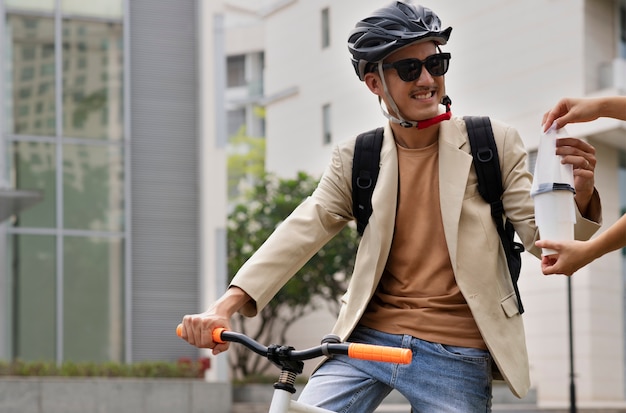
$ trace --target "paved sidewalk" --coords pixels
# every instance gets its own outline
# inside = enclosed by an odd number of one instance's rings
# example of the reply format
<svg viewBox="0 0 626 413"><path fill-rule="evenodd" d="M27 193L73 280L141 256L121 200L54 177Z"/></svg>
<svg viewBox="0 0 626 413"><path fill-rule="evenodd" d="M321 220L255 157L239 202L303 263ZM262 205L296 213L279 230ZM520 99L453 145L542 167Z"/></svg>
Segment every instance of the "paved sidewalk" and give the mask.
<svg viewBox="0 0 626 413"><path fill-rule="evenodd" d="M551 408L538 408L536 391L531 389L528 395L522 400L515 398L504 384L495 384L492 393L492 413L570 413L569 407ZM235 398L231 413L268 413L273 390L271 386L261 386L253 388L249 387L243 392L235 392ZM404 397L394 390L387 397L375 413L410 413L410 406ZM591 408L588 406L582 407L579 402L577 413L626 413L626 404ZM297 391L294 397L298 397L301 386L297 386Z"/></svg>
<svg viewBox="0 0 626 413"><path fill-rule="evenodd" d="M505 404L503 405L494 405L492 412L495 413L569 413L569 409L540 409L534 405L523 405L525 404L509 405ZM232 413L267 413L269 410L269 404L263 403L234 403ZM378 413L409 413L411 409L409 405L387 404L383 404L375 411ZM578 413L626 413L626 409L578 409Z"/></svg>
<svg viewBox="0 0 626 413"><path fill-rule="evenodd" d="M269 404L263 403L234 403L231 413L268 413L269 409Z"/></svg>
<svg viewBox="0 0 626 413"><path fill-rule="evenodd" d="M499 404L493 406L492 413L570 413L569 409L540 409L536 406L531 404L523 404ZM231 413L269 413L269 403L235 403ZM376 411L378 413L410 413L410 406L407 404L390 404L386 403L381 405ZM578 408L577 413L626 413L626 409L582 409Z"/></svg>

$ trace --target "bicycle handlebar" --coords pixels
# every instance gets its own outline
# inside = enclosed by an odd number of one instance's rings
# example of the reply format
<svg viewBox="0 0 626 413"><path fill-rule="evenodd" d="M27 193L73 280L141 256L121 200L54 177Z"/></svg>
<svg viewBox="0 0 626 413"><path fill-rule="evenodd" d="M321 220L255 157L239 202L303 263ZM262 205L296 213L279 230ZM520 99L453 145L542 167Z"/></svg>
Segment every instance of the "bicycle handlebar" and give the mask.
<svg viewBox="0 0 626 413"><path fill-rule="evenodd" d="M403 364L409 364L412 359L412 353L410 349L375 345L358 343L331 343L327 342L315 347L304 350L297 351L290 347L286 353L282 353L282 357L286 357L290 360L307 360L323 356L329 356L343 354L353 358L373 361ZM215 343L236 342L242 344L259 355L268 358L272 353L269 347L264 346L253 339L243 334L229 331L223 328L216 328L212 334ZM182 324L178 324L176 331L177 335L180 337L182 333Z"/></svg>

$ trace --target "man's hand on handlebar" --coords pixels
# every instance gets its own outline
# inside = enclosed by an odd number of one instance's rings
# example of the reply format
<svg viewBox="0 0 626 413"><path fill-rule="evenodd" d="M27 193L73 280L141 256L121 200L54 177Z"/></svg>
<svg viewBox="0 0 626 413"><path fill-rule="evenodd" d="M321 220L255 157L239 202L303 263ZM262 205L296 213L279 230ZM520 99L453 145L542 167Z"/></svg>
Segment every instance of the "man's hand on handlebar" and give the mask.
<svg viewBox="0 0 626 413"><path fill-rule="evenodd" d="M180 336L190 344L200 348L207 348L212 349L213 354L216 355L227 350L229 346L229 342L223 343L215 343L212 337L212 332L217 328L223 328L230 329L230 319L238 310L251 300L250 296L238 287L230 287L207 311L197 314L187 315L183 316L181 332Z"/></svg>
<svg viewBox="0 0 626 413"><path fill-rule="evenodd" d="M212 333L215 328L223 328L230 329L229 317L221 316L213 312L213 308L202 313L191 315L187 315L183 317L180 336L190 344L200 348L207 348L212 349L212 353L216 355L227 350L229 346L228 342L222 344L213 342Z"/></svg>

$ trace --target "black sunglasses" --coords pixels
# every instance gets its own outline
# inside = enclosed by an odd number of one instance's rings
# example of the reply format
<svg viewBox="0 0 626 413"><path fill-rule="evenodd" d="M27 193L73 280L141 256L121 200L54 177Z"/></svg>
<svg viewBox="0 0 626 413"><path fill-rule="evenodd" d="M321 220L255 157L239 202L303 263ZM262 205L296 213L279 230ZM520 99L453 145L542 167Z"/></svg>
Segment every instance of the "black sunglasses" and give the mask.
<svg viewBox="0 0 626 413"><path fill-rule="evenodd" d="M384 70L388 69L395 68L401 80L408 82L416 80L420 77L423 66L433 76L442 76L447 72L449 65L449 61L451 57L451 53L438 53L430 56L423 60L424 61L415 58L411 59L406 59L395 62L381 65Z"/></svg>

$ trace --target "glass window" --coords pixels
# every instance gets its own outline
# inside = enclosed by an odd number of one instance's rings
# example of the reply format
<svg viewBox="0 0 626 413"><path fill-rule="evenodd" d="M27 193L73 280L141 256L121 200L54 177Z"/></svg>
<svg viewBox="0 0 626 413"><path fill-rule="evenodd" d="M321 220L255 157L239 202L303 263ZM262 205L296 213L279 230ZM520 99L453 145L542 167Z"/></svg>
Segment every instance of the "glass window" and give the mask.
<svg viewBox="0 0 626 413"><path fill-rule="evenodd" d="M104 18L121 18L123 14L122 4L122 0L91 0L87 1L83 0L61 0L61 9L64 14L68 14L86 16L92 16Z"/></svg>
<svg viewBox="0 0 626 413"><path fill-rule="evenodd" d="M321 11L321 20L322 48L326 48L330 46L330 25L329 8L326 8Z"/></svg>
<svg viewBox="0 0 626 413"><path fill-rule="evenodd" d="M30 66L28 67L24 67L21 69L21 73L20 80L24 81L28 81L33 79L35 74L34 67Z"/></svg>
<svg viewBox="0 0 626 413"><path fill-rule="evenodd" d="M52 18L38 17L31 17L9 14L6 21L8 37L6 36L5 44L8 58L6 62L7 77L12 80L12 88L7 88L6 111L6 131L11 134L38 135L55 136L55 129L50 127L36 128L33 116L34 111L16 109L34 106L35 99L48 101L53 109L55 104L54 85L54 53L44 52L48 50L54 50L54 22ZM24 90L35 90L37 88L38 94L32 93L24 94ZM49 85L43 93L40 87L44 83Z"/></svg>
<svg viewBox="0 0 626 413"><path fill-rule="evenodd" d="M236 136L242 132L241 128L245 126L246 122L246 112L245 108L239 108L234 110L229 110L227 113L227 132L229 137Z"/></svg>
<svg viewBox="0 0 626 413"><path fill-rule="evenodd" d="M41 65L41 67L40 71L41 77L47 77L51 75L54 76L55 68L54 62L48 62L50 63L45 63Z"/></svg>
<svg viewBox="0 0 626 413"><path fill-rule="evenodd" d="M55 177L56 171L56 159L54 145L49 143L16 141L10 146L7 160L9 164L11 187L18 189L34 189L43 191L43 201L20 213L16 218L15 225L21 227L47 228L54 227L56 222L55 216L56 206L56 181Z"/></svg>
<svg viewBox="0 0 626 413"><path fill-rule="evenodd" d="M116 232L123 231L124 196L123 183L123 160L122 149L117 146L94 146L66 144L63 150L63 186L64 208L64 228L73 229Z"/></svg>
<svg viewBox="0 0 626 413"><path fill-rule="evenodd" d="M55 237L39 235L9 235L7 241L7 260L9 264L9 281L13 292L11 306L13 324L11 330L13 357L28 361L43 360L55 360L56 356L55 342L56 332L56 282L55 278L56 270L56 246Z"/></svg>
<svg viewBox="0 0 626 413"><path fill-rule="evenodd" d="M123 117L123 51L122 0L60 0L62 38L55 38L55 20L50 17L57 2L53 0L4 0L7 11L1 47L5 58L1 74L7 82L0 105L5 122L0 131L6 143L5 164L9 187L20 189L33 189L43 191L43 201L11 218L7 227L7 259L0 270L0 277L6 277L8 287L9 350L11 356L27 360L54 360L60 353L65 361L124 361L124 200ZM58 329L63 324L63 349L55 349ZM63 279L63 303L57 303L57 280ZM57 273L57 261L63 258L62 273ZM67 229L86 231L77 237L75 232L62 232ZM55 189L61 184L63 188L62 200ZM60 45L64 55L58 56L55 51ZM63 157L60 161L56 153L61 147ZM63 216L63 224L57 222L57 214ZM64 68L56 70L61 57ZM58 106L59 95L64 106ZM56 312L62 306L63 314Z"/></svg>
<svg viewBox="0 0 626 413"><path fill-rule="evenodd" d="M30 106L28 105L20 105L17 112L18 116L25 118L29 113Z"/></svg>
<svg viewBox="0 0 626 413"><path fill-rule="evenodd" d="M48 82L43 82L39 84L38 89L38 96L40 96L45 95L49 93L51 87L54 85ZM54 110L54 102L51 102L51 110Z"/></svg>
<svg viewBox="0 0 626 413"><path fill-rule="evenodd" d="M227 87L238 87L246 85L245 70L245 55L238 55L234 56L227 56Z"/></svg>
<svg viewBox="0 0 626 413"><path fill-rule="evenodd" d="M18 95L20 99L26 99L30 97L31 95L32 89L30 88L22 88L21 90L20 88Z"/></svg>
<svg viewBox="0 0 626 413"><path fill-rule="evenodd" d="M123 271L124 265L123 242L118 238L77 237L64 237L64 305L63 309L64 341L63 359L73 361L123 361L124 301L124 290Z"/></svg>
<svg viewBox="0 0 626 413"><path fill-rule="evenodd" d="M122 102L123 98L123 73L122 27L121 23L110 23L64 20L64 57L69 61L63 70L63 122L64 136L97 139L120 140L123 136ZM104 41L109 45L105 50L101 46ZM106 65L102 65L103 57L108 57ZM106 113L106 122L101 121ZM98 68L98 70L89 70L89 68ZM103 71L108 76L102 76Z"/></svg>
<svg viewBox="0 0 626 413"><path fill-rule="evenodd" d="M328 144L332 142L331 125L331 104L325 104L322 109L323 123L323 143Z"/></svg>
<svg viewBox="0 0 626 413"><path fill-rule="evenodd" d="M26 10L39 11L50 12L54 10L54 6L55 0L5 0L5 7L10 8L17 8L21 10Z"/></svg>
<svg viewBox="0 0 626 413"><path fill-rule="evenodd" d="M31 60L35 58L36 51L35 47L28 46L24 46L22 49L22 60Z"/></svg>

